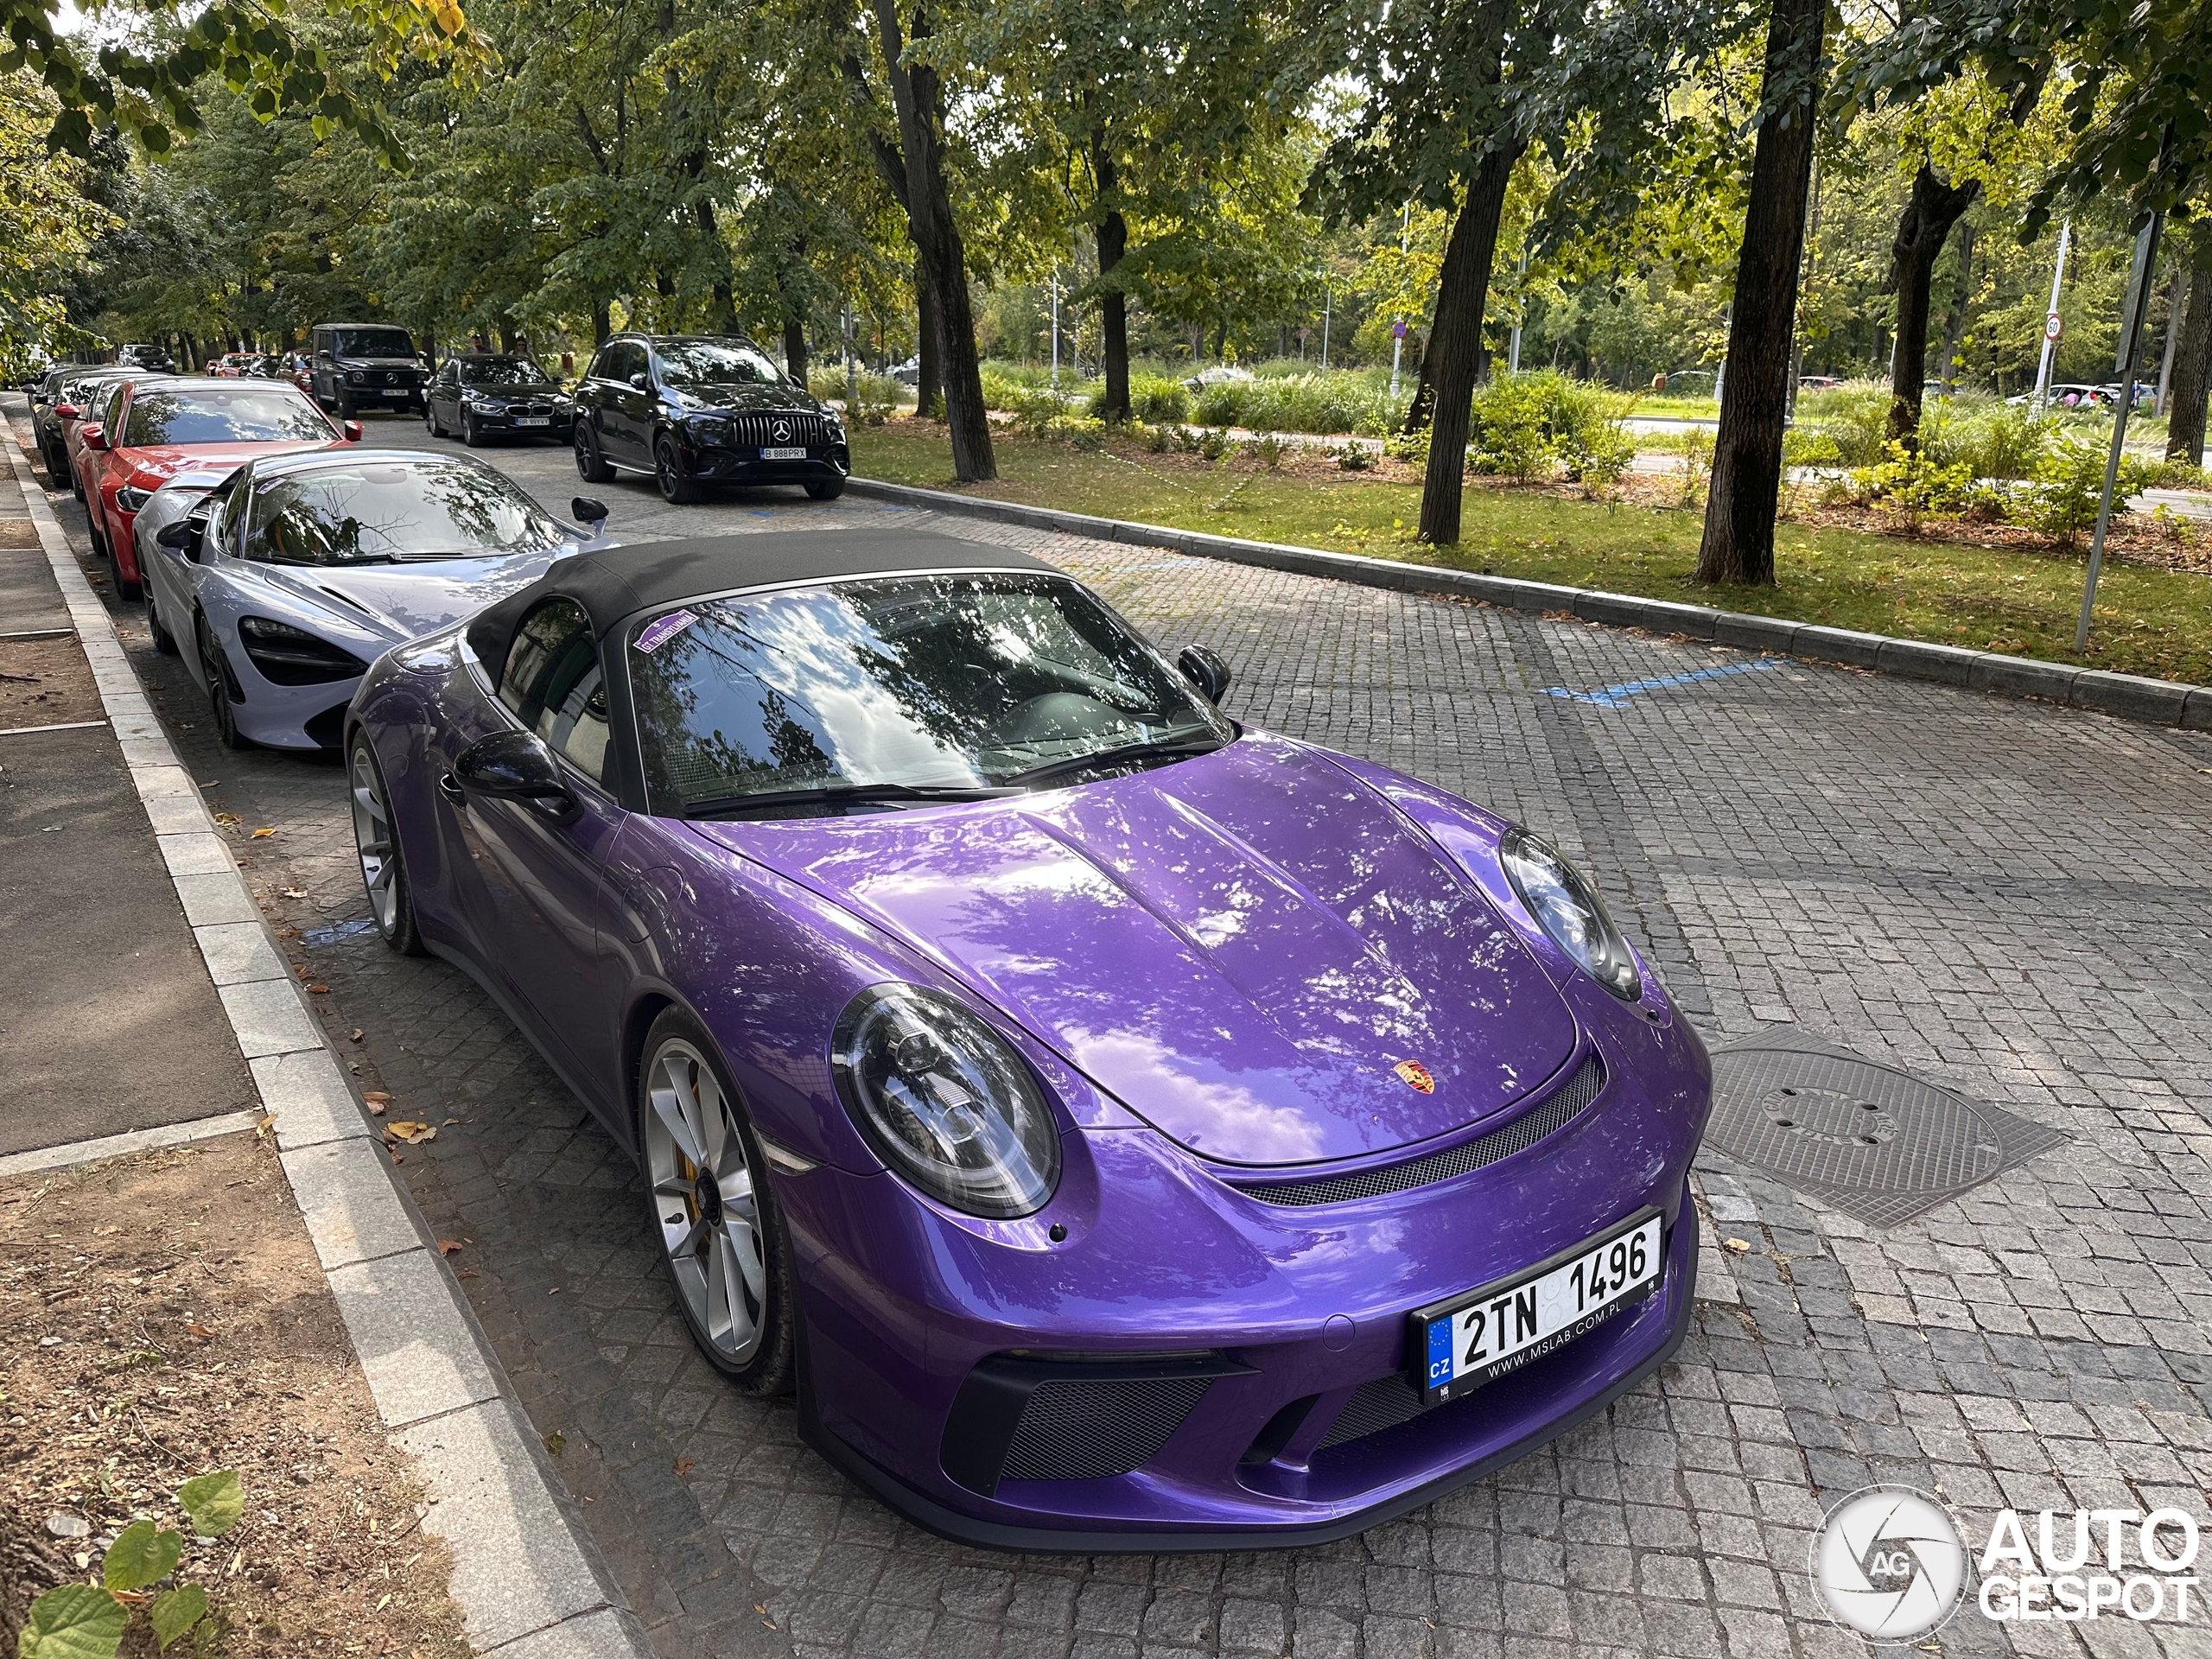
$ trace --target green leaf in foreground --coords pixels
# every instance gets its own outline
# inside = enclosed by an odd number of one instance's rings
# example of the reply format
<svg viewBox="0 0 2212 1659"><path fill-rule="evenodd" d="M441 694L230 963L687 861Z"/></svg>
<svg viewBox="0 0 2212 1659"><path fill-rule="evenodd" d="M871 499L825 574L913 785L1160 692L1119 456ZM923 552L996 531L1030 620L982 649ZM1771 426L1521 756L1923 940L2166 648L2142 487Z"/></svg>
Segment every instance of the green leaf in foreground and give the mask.
<svg viewBox="0 0 2212 1659"><path fill-rule="evenodd" d="M168 1529L157 1529L150 1520L141 1519L128 1525L106 1552L102 1568L103 1585L109 1590L130 1592L140 1590L170 1574L180 1559L182 1541L180 1534Z"/></svg>
<svg viewBox="0 0 2212 1659"><path fill-rule="evenodd" d="M36 1599L19 1639L19 1659L114 1659L127 1624L127 1611L104 1590L84 1585L67 1585L48 1592Z"/></svg>
<svg viewBox="0 0 2212 1659"><path fill-rule="evenodd" d="M237 1523L243 1512L245 1495L239 1476L233 1471L223 1470L196 1477L184 1484L177 1492L178 1502L190 1516L196 1530L201 1537L219 1537Z"/></svg>
<svg viewBox="0 0 2212 1659"><path fill-rule="evenodd" d="M207 1602L205 1592L200 1586L191 1585L164 1592L155 1599L149 1609L150 1624L159 1646L163 1649L197 1624L207 1614Z"/></svg>

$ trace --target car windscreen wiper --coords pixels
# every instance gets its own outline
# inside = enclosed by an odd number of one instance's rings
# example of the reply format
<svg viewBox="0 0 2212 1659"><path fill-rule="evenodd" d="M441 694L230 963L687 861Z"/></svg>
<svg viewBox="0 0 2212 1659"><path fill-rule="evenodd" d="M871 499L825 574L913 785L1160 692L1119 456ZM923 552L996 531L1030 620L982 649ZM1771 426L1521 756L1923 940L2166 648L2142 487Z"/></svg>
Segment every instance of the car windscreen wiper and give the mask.
<svg viewBox="0 0 2212 1659"><path fill-rule="evenodd" d="M896 802L954 802L999 798L1027 792L1014 787L960 785L865 784L845 783L715 798L686 804L681 814L686 819L733 817L765 810L816 804L836 805Z"/></svg>
<svg viewBox="0 0 2212 1659"><path fill-rule="evenodd" d="M1033 785L1103 766L1153 759L1174 759L1209 753L1224 746L1224 741L1208 731L1204 735L1148 740L1110 747L1080 755L1066 757L1012 774L1003 781L1011 785Z"/></svg>

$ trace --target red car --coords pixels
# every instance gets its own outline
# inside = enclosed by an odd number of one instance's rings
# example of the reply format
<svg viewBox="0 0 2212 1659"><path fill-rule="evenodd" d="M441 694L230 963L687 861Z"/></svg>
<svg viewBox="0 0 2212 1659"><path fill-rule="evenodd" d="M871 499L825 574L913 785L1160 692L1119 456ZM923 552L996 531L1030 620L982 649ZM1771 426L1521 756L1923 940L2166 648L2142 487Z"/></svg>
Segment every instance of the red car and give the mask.
<svg viewBox="0 0 2212 1659"><path fill-rule="evenodd" d="M136 514L155 491L181 470L221 469L263 456L359 442L362 428L349 420L341 429L296 387L263 381L167 377L126 382L108 403L103 421L86 421L76 438L93 548L109 562L119 594L135 595L142 581L131 531Z"/></svg>

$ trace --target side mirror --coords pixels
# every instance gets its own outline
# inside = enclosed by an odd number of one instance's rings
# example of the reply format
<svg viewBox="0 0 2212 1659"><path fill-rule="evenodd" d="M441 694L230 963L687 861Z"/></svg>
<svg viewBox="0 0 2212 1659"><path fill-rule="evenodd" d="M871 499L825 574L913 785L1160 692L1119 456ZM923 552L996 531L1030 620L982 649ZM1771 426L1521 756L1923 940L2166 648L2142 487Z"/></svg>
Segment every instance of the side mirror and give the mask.
<svg viewBox="0 0 2212 1659"><path fill-rule="evenodd" d="M156 544L164 549L192 557L196 556L202 537L203 524L188 516L163 526L155 537Z"/></svg>
<svg viewBox="0 0 2212 1659"><path fill-rule="evenodd" d="M80 418L82 411L79 406L72 403L63 402L53 406L53 412L57 419L73 420Z"/></svg>
<svg viewBox="0 0 2212 1659"><path fill-rule="evenodd" d="M1231 678L1230 670L1219 655L1203 644L1192 644L1184 648L1176 659L1176 666L1210 701L1217 704L1229 689Z"/></svg>
<svg viewBox="0 0 2212 1659"><path fill-rule="evenodd" d="M609 509L604 502L595 499L579 496L572 499L571 506L572 515L578 522L589 527L596 533L609 516Z"/></svg>
<svg viewBox="0 0 2212 1659"><path fill-rule="evenodd" d="M628 383L632 389L642 391L649 388L649 378L643 371L632 373L628 379Z"/></svg>
<svg viewBox="0 0 2212 1659"><path fill-rule="evenodd" d="M81 435L83 442L87 449L98 452L106 452L111 448L103 426L98 423L91 423L84 428Z"/></svg>
<svg viewBox="0 0 2212 1659"><path fill-rule="evenodd" d="M563 779L550 748L534 733L505 730L480 740L462 753L454 762L454 776L465 792L490 798L524 802L556 823L568 823L578 815L580 805Z"/></svg>
<svg viewBox="0 0 2212 1659"><path fill-rule="evenodd" d="M350 442L359 442L363 440L365 429L360 422L350 419L342 423L342 430L346 440Z"/></svg>

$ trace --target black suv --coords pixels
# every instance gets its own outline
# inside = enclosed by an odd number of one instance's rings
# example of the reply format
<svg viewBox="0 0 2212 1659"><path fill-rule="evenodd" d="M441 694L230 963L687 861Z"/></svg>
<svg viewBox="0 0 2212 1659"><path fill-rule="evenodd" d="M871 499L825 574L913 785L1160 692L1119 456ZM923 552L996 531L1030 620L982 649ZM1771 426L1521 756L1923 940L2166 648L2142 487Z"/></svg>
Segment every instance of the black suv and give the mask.
<svg viewBox="0 0 2212 1659"><path fill-rule="evenodd" d="M424 407L424 385L429 375L406 329L388 324L329 323L313 327L309 348L310 393L316 402L346 420L367 407L393 407L420 414Z"/></svg>
<svg viewBox="0 0 2212 1659"><path fill-rule="evenodd" d="M842 493L851 464L846 434L837 414L788 378L754 342L740 336L654 336L618 335L601 346L575 392L575 452L579 474L587 482L605 483L620 469L651 474L671 503L696 501L706 483L803 484L812 498L827 500Z"/></svg>
<svg viewBox="0 0 2212 1659"><path fill-rule="evenodd" d="M465 445L474 448L484 438L495 434L555 438L565 443L571 438L574 405L560 386L533 359L519 356L471 353L448 358L429 384L424 419L429 433L437 437L457 433Z"/></svg>

